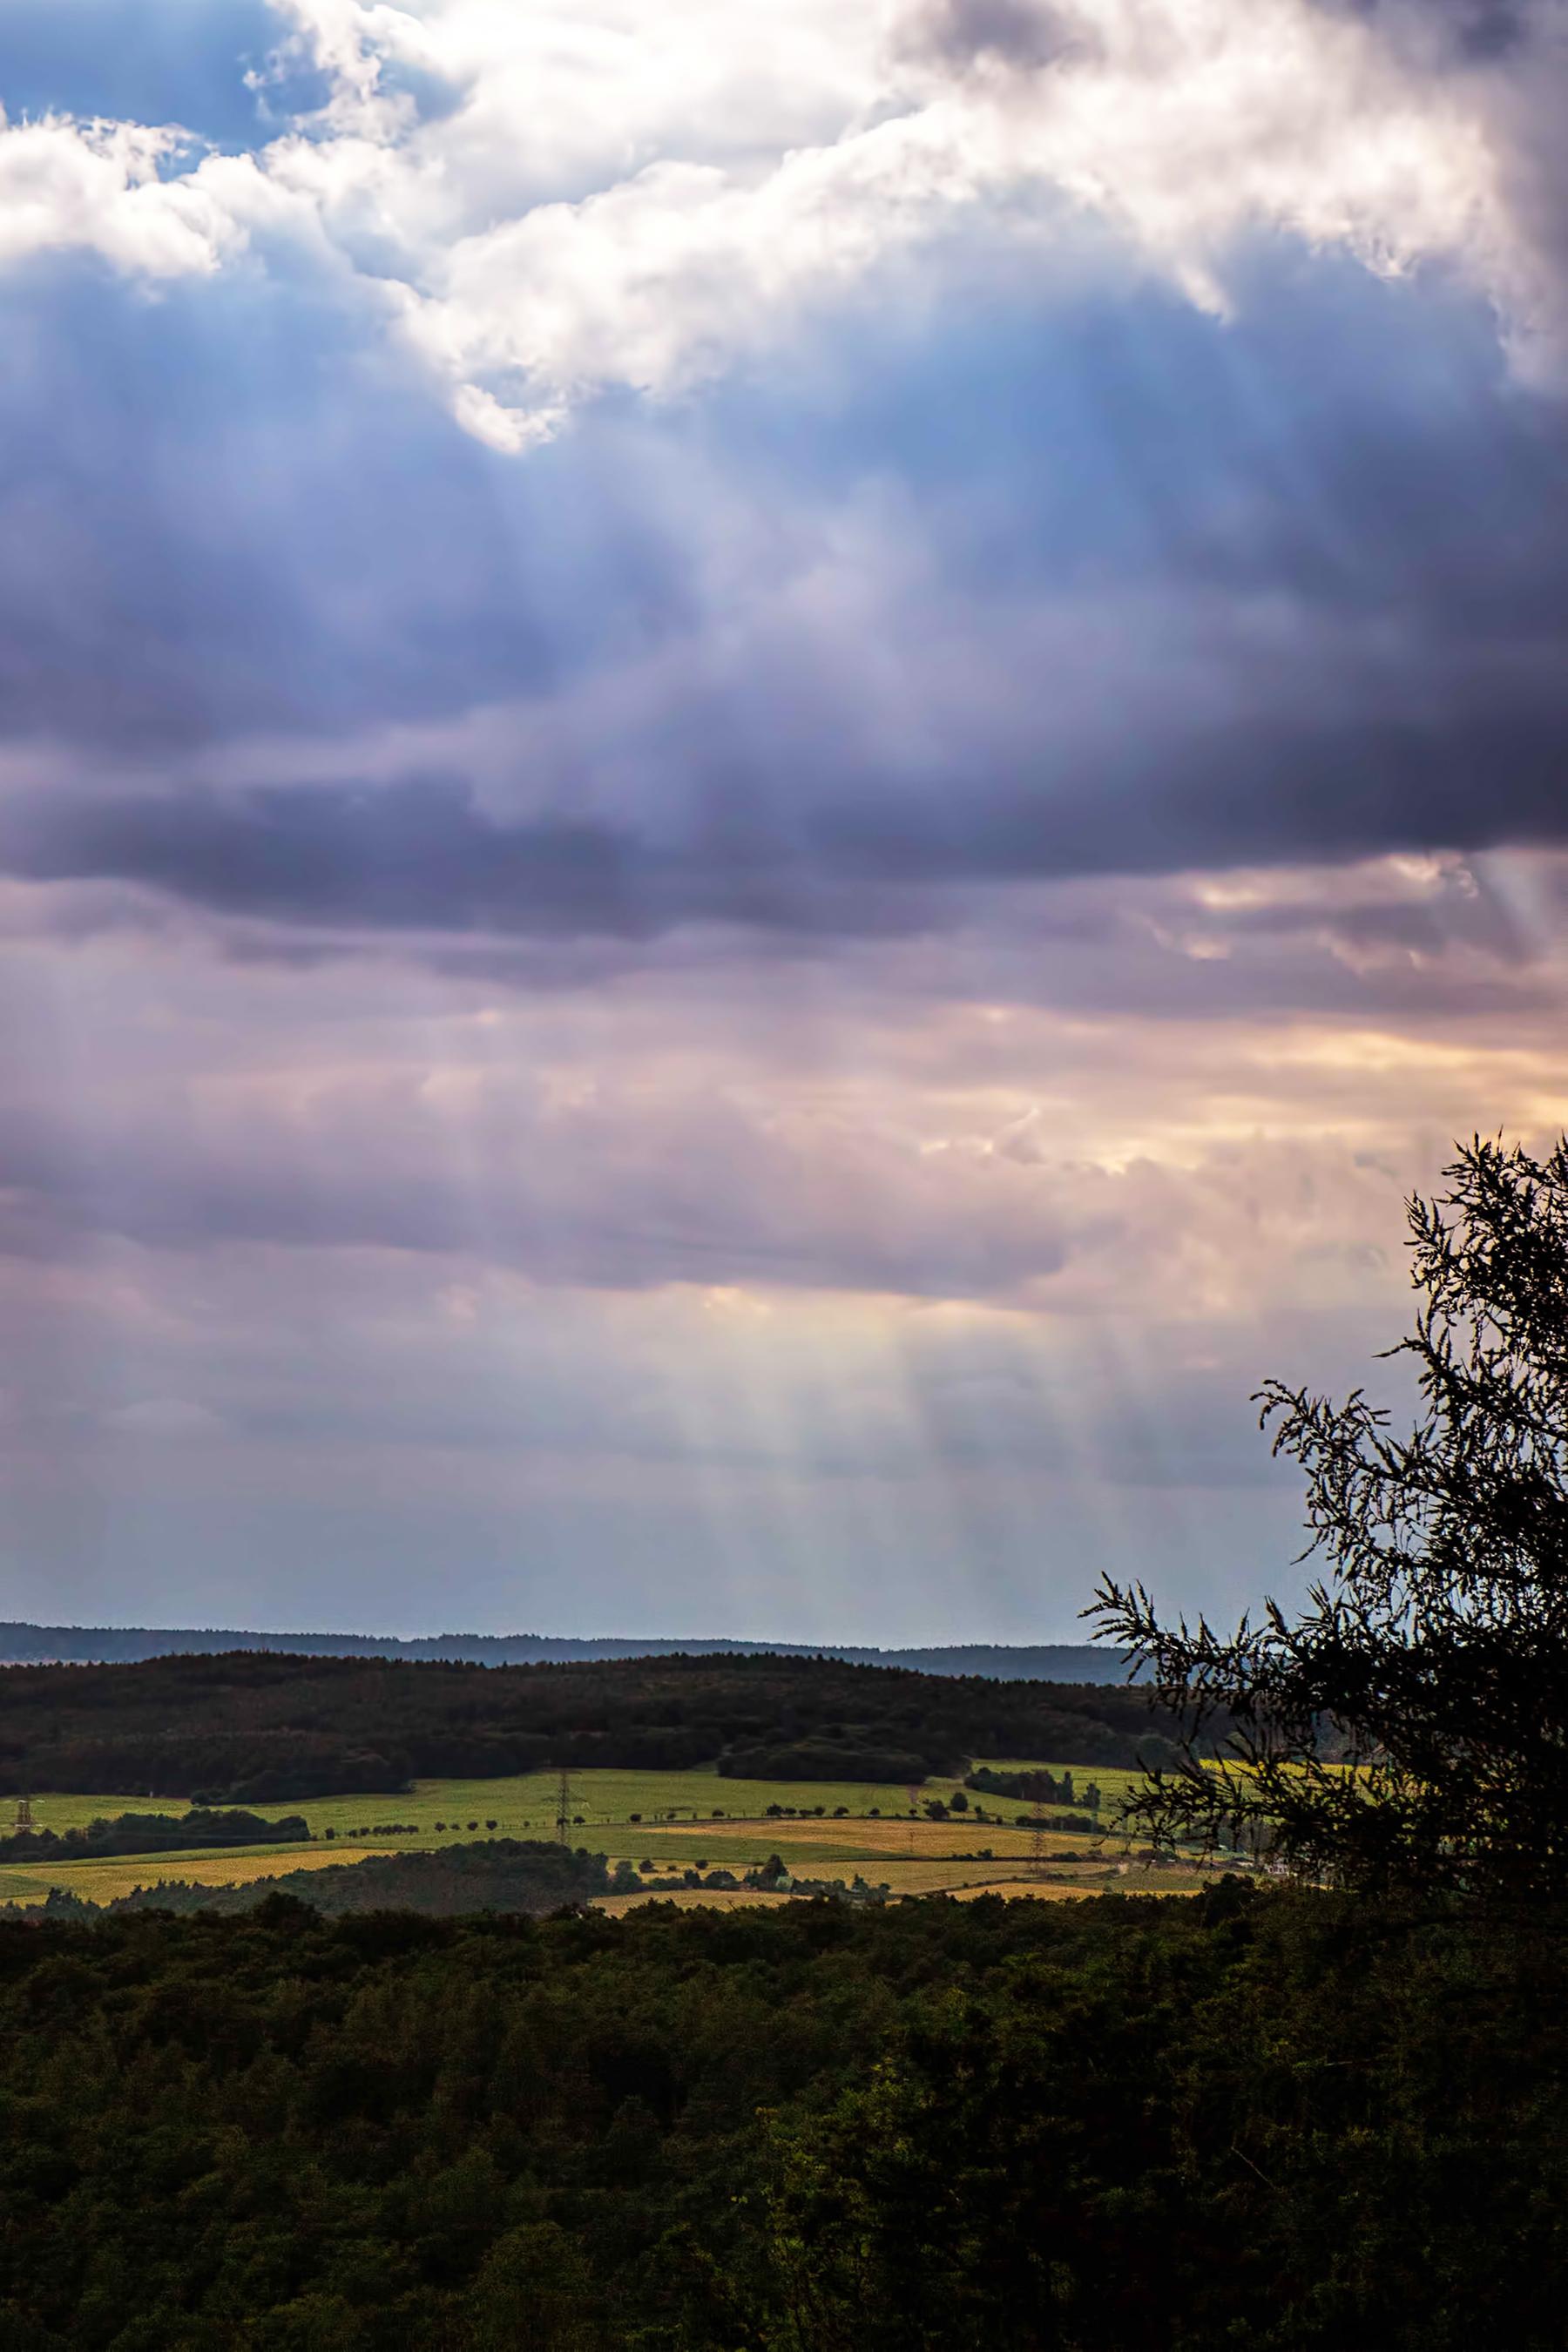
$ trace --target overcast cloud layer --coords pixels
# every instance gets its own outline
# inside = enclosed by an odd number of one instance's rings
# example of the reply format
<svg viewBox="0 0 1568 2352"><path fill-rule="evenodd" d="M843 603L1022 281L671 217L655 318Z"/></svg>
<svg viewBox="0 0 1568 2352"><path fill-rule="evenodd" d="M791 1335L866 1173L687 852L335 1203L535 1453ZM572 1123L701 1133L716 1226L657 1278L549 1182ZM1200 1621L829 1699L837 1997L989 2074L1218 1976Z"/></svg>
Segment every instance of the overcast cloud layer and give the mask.
<svg viewBox="0 0 1568 2352"><path fill-rule="evenodd" d="M1298 1497L1258 1444L1247 1397L1266 1372L1347 1386L1406 1315L1401 1202L1475 1127L1548 1137L1568 1122L1563 1020L1568 845L1568 11L1555 0L1165 0L610 1L555 8L495 0L0 0L0 1613L97 1620L973 1639L1063 1637L1102 1565L1221 1609L1291 1583Z"/></svg>

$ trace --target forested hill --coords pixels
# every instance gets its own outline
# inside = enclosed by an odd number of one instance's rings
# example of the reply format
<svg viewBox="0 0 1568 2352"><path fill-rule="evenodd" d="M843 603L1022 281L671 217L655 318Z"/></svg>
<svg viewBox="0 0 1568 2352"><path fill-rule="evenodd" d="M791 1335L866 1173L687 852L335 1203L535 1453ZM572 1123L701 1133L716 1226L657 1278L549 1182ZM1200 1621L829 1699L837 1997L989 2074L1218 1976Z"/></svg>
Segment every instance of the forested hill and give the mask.
<svg viewBox="0 0 1568 2352"><path fill-rule="evenodd" d="M957 1769L968 1756L1026 1757L1088 1765L1133 1765L1168 1728L1130 1688L936 1675L825 1659L768 1655L694 1656L500 1667L241 1654L170 1657L127 1664L0 1667L0 1788L193 1795L221 1803L268 1802L340 1790L395 1790L414 1776L499 1776L546 1767L673 1769L706 1762L767 1777L900 1780Z"/></svg>
<svg viewBox="0 0 1568 2352"><path fill-rule="evenodd" d="M298 1656L329 1655L471 1663L487 1665L588 1662L681 1654L821 1656L858 1664L900 1666L924 1673L1078 1683L1120 1683L1127 1662L1116 1649L1083 1643L1013 1645L963 1643L899 1649L742 1640L729 1637L579 1638L527 1633L492 1635L453 1633L414 1638L333 1632L266 1632L235 1629L45 1625L17 1621L0 1622L0 1663L125 1663L174 1654L261 1651Z"/></svg>

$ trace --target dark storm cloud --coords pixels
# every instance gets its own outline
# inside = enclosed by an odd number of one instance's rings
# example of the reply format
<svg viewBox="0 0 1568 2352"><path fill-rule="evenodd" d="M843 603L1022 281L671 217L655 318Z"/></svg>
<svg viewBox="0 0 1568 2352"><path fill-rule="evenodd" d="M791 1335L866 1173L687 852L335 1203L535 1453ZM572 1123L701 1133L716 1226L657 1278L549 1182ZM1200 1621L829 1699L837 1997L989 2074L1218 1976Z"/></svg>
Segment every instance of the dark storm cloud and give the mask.
<svg viewBox="0 0 1568 2352"><path fill-rule="evenodd" d="M337 921L421 929L640 930L659 925L660 886L636 845L602 827L562 822L504 827L485 814L463 784L416 781L379 791L297 788L259 791L228 799L194 793L87 803L62 813L47 801L15 805L4 820L14 871L42 880L109 877L147 884L224 911L327 923Z"/></svg>
<svg viewBox="0 0 1568 2352"><path fill-rule="evenodd" d="M293 786L221 796L192 792L85 802L68 807L47 798L15 802L0 814L0 865L33 881L114 880L149 886L220 912L329 926L645 939L685 922L707 919L808 931L907 927L921 918L833 900L831 868L781 857L769 836L693 838L662 848L622 828L558 818L510 824L488 814L464 782L418 779L379 789ZM844 879L860 888L858 859Z"/></svg>
<svg viewBox="0 0 1568 2352"><path fill-rule="evenodd" d="M1006 776L951 780L971 796L946 814L902 802L870 809L848 800L824 801L790 839L731 822L661 842L610 824L498 818L460 781L416 780L380 788L300 786L235 793L160 793L75 803L36 797L0 809L0 866L30 881L112 880L149 887L223 914L347 929L647 939L693 920L748 924L810 936L895 933L942 921L941 894L952 887L1350 859L1436 845L1465 851L1568 839L1568 729L1549 710L1534 720L1510 716L1352 725L1235 730L1129 754L1115 751L1068 786L1021 793ZM1406 908L1394 920L1418 928L1420 913Z"/></svg>
<svg viewBox="0 0 1568 2352"><path fill-rule="evenodd" d="M1071 48L1081 47L1084 36L1081 25L1073 26L1045 0L924 0L924 5L908 14L900 27L903 43L912 54L926 53L960 67L990 58L1013 68L1034 68L1050 63Z"/></svg>
<svg viewBox="0 0 1568 2352"><path fill-rule="evenodd" d="M1511 57L1547 29L1546 13L1540 0L1316 0L1326 13L1354 16L1397 42L1405 52L1468 63L1485 63Z"/></svg>
<svg viewBox="0 0 1568 2352"><path fill-rule="evenodd" d="M152 305L82 268L17 289L0 407L0 741L51 745L75 781L0 802L0 867L31 880L123 882L278 927L641 940L702 919L811 938L920 929L966 886L1352 858L1392 849L1561 842L1568 834L1568 423L1557 401L1511 385L1489 319L1458 298L1272 247L1237 268L1237 315L1225 325L1156 290L1047 304L954 297L940 320L837 321L777 380L747 379L676 414L606 401L552 446L506 461L458 434L415 375L383 363L365 399L364 322L311 279L182 288ZM216 767L238 737L341 738L347 774L258 789L93 781L99 765ZM496 708L481 779L457 754L353 769L355 737L401 722L435 730ZM728 542L752 541L737 592Z"/></svg>
<svg viewBox="0 0 1568 2352"><path fill-rule="evenodd" d="M854 810L826 813L820 851L827 871L887 883L930 883L943 877L1000 881L1346 860L1389 851L1442 847L1474 851L1508 843L1552 844L1568 837L1568 718L1549 710L1534 719L1503 711L1447 720L1363 721L1324 728L1280 719L1127 754L1113 752L1063 791L1018 793L999 780L989 804L942 823Z"/></svg>
<svg viewBox="0 0 1568 2352"><path fill-rule="evenodd" d="M458 429L414 368L365 351L383 325L336 282L319 282L305 264L272 281L253 271L146 292L111 280L92 263L36 262L6 285L5 365L0 371L0 741L47 738L100 753L156 754L258 730L331 731L461 709L478 698L537 690L629 640L644 645L683 613L684 552L653 522L612 438L588 471L564 448L521 467L499 460Z"/></svg>

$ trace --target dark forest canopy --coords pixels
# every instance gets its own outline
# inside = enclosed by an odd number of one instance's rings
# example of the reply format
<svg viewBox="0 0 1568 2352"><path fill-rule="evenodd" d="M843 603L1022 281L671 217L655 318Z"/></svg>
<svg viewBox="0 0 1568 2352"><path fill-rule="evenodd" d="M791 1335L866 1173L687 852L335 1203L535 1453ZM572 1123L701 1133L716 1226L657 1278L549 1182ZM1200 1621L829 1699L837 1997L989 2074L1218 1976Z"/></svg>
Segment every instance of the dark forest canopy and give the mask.
<svg viewBox="0 0 1568 2352"><path fill-rule="evenodd" d="M824 1659L765 1655L677 1657L503 1667L242 1654L179 1656L129 1664L11 1666L0 1670L0 1791L118 1790L184 1796L199 1790L210 1803L267 1804L335 1792L398 1790L413 1777L505 1775L548 1767L675 1769L742 1754L782 1759L809 1748L830 1778L880 1778L889 1757L912 1775L960 1770L973 1756L1026 1756L1086 1765L1129 1766L1163 1751L1164 1725L1133 1689L932 1675Z"/></svg>
<svg viewBox="0 0 1568 2352"><path fill-rule="evenodd" d="M768 1914L696 1912L446 1921L390 1913L331 1919L276 1895L244 1917L123 1915L88 1927L0 1924L0 2341L28 2352L1468 2352L1480 2339L1520 2352L1558 2352L1568 2236L1568 1937L1468 1917L1291 1891L1254 1895L1233 1880L1189 1902L1107 1898L1079 1905L921 1902L866 1912L811 1903Z"/></svg>

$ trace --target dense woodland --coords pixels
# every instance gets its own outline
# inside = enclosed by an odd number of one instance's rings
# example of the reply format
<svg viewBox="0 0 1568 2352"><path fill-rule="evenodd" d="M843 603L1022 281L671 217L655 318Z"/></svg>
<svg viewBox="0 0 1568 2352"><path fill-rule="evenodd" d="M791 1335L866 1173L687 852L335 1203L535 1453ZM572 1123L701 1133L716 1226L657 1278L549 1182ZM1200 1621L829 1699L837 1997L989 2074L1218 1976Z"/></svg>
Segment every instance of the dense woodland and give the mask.
<svg viewBox="0 0 1568 2352"><path fill-rule="evenodd" d="M1237 2342L1268 2352L1468 2352L1479 2337L1522 2352L1560 2346L1568 2219L1568 1943L1555 1927L1228 1883L1191 1901L1107 1898L1081 1905L924 1902L863 1913L818 1903L763 1915L672 1911L442 1922L388 1913L331 1920L278 1896L243 1917L116 1916L92 1927L0 1925L0 2336L11 2352L1200 2352Z"/></svg>
<svg viewBox="0 0 1568 2352"><path fill-rule="evenodd" d="M971 1756L1032 1756L1084 1765L1125 1766L1169 1753L1170 1722L1150 1712L1144 1694L1125 1687L1001 1682L786 1656L682 1656L503 1667L235 1653L100 1665L37 1665L0 1668L0 1793L45 1789L195 1796L207 1805L268 1804L337 1792L395 1792L415 1777L505 1775L551 1766L666 1769L709 1762L768 1777L901 1780L963 1769Z"/></svg>

